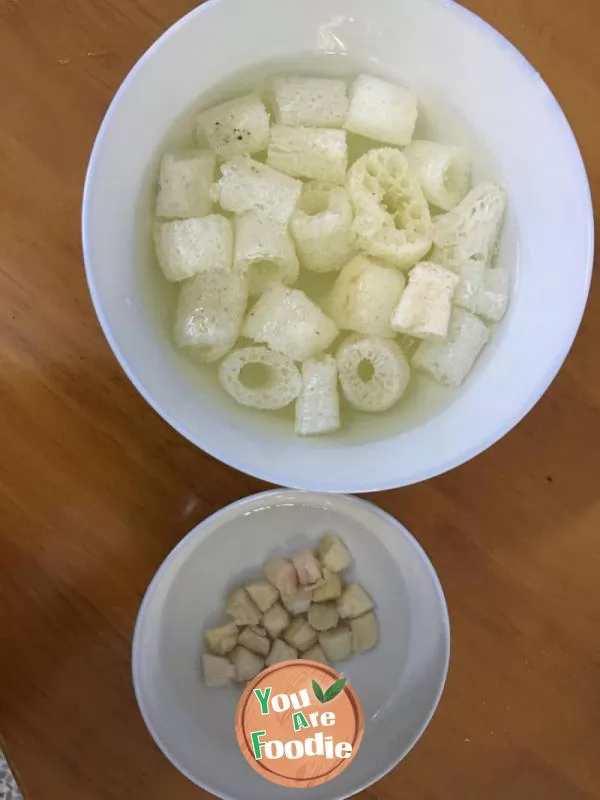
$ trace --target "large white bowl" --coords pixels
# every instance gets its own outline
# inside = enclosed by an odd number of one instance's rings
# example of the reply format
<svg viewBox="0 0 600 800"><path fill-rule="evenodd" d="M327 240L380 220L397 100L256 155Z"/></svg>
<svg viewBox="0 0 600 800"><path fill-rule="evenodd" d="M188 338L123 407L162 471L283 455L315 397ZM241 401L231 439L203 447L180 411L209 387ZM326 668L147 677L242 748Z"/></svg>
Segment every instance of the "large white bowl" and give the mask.
<svg viewBox="0 0 600 800"><path fill-rule="evenodd" d="M445 0L213 0L196 9L168 30L138 62L119 90L102 124L90 161L83 204L83 248L91 294L105 334L126 373L151 405L182 435L217 458L241 470L281 485L329 491L370 491L414 483L450 469L481 452L507 433L533 406L554 378L574 339L587 300L593 257L593 218L589 187L578 147L562 111L535 69L495 30L456 3ZM511 210L501 253L513 266L513 296L509 312L465 386L448 405L432 415L413 402L411 418L405 418L403 404L382 422L364 418L338 435L318 441L297 439L288 419L267 420L265 416L238 407L210 380L200 376L172 347L170 333L171 296L150 274L149 196L159 148L171 126L213 85L266 59L280 61L317 51L347 55L349 63L409 84L416 90L442 136L446 128L436 116L436 104L469 121L474 135L493 156L498 174L507 184ZM482 163L475 166L480 178L489 175ZM339 58L327 62L339 69Z"/></svg>
<svg viewBox="0 0 600 800"><path fill-rule="evenodd" d="M133 676L137 700L148 729L163 752L189 779L223 798L234 800L276 800L282 796L282 787L271 784L250 768L237 745L234 728L239 688L205 689L199 668L203 627L220 621L226 591L241 580L255 578L265 560L274 555L289 555L312 544L326 531L339 531L355 559L352 577L364 584L376 603L381 639L375 650L340 664L360 699L365 719L365 735L359 750L351 765L332 782L314 789L285 789L285 797L330 800L347 797L370 785L397 764L416 743L433 715L446 680L451 636L446 605L437 576L421 547L401 524L368 502L345 496L281 490L259 494L236 502L199 524L168 556L149 587L140 610L133 643Z"/></svg>

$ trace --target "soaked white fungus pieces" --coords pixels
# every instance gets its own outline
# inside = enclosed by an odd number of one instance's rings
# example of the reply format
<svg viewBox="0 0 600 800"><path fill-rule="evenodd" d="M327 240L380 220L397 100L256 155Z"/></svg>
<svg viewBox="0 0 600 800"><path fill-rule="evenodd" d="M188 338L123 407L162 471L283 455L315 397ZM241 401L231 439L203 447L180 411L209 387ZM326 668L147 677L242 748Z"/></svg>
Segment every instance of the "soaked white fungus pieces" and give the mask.
<svg viewBox="0 0 600 800"><path fill-rule="evenodd" d="M415 128L418 114L417 99L407 88L363 73L356 78L350 90L350 104L344 127L349 131L386 144L405 146L411 141Z"/></svg>
<svg viewBox="0 0 600 800"><path fill-rule="evenodd" d="M312 301L301 290L294 290L281 286L276 286L261 296L247 316L242 329L242 335L255 341L267 344L271 349L285 354L295 361L302 361L327 349L338 335L338 329L334 322Z"/></svg>
<svg viewBox="0 0 600 800"><path fill-rule="evenodd" d="M199 272L217 269L225 269L231 267L233 254L233 231L231 221L222 215L215 214L203 217L155 224L155 248L158 261L166 279L170 281L180 281L190 277Z"/></svg>
<svg viewBox="0 0 600 800"><path fill-rule="evenodd" d="M372 412L380 412L389 409L400 399L407 387L410 377L410 368L402 349L392 340L374 337L362 337L353 335L344 341L339 348L336 355L340 382L344 396L350 405L357 410Z"/></svg>
<svg viewBox="0 0 600 800"><path fill-rule="evenodd" d="M433 229L429 207L420 186L410 173L408 161L400 151L393 148L372 148L348 169L346 187L356 215L353 228L358 244L368 255L402 269L410 268L427 254L432 244Z"/></svg>
<svg viewBox="0 0 600 800"><path fill-rule="evenodd" d="M284 174L243 154L235 157L221 165L221 177L212 189L214 199L227 211L239 214L249 211L254 211L287 225L295 209L302 190L302 182Z"/></svg>
<svg viewBox="0 0 600 800"><path fill-rule="evenodd" d="M214 153L209 150L201 150L180 156L165 154L161 162L159 177L159 187L156 204L156 213L158 217L183 219L208 215L213 207L210 191L214 178L216 159Z"/></svg>
<svg viewBox="0 0 600 800"><path fill-rule="evenodd" d="M476 185L453 210L437 218L435 223L433 236L434 248L432 256L438 263L457 268L469 260L479 261L486 265L490 265L495 257L506 206L506 193L502 186L489 182Z"/></svg>
<svg viewBox="0 0 600 800"><path fill-rule="evenodd" d="M208 347L199 345L197 346L189 346L185 348L185 355L193 364L204 365L212 364L220 360L228 353L231 348L230 346L216 347Z"/></svg>
<svg viewBox="0 0 600 800"><path fill-rule="evenodd" d="M348 162L348 148L346 140L346 132L342 130L274 125L271 131L271 138L267 155L268 166L294 177L311 179L339 184L344 184Z"/></svg>
<svg viewBox="0 0 600 800"><path fill-rule="evenodd" d="M448 211L455 207L465 196L469 190L471 179L471 168L469 156L465 148L432 141L414 141L402 151L408 160L411 172L419 183L428 202L442 210Z"/></svg>
<svg viewBox="0 0 600 800"><path fill-rule="evenodd" d="M269 142L270 134L270 120L268 112L261 99L255 94L237 98L203 112L195 118L195 133L198 141L206 140L210 148L223 160L239 154L253 154L266 150Z"/></svg>
<svg viewBox="0 0 600 800"><path fill-rule="evenodd" d="M285 226L270 217L263 216L253 211L249 211L235 218L234 226L235 234L234 267L236 271L246 271L249 279L249 291L251 296L259 296L269 289L279 284L292 285L297 282L299 271L299 264L293 242Z"/></svg>
<svg viewBox="0 0 600 800"><path fill-rule="evenodd" d="M493 322L499 322L503 317L506 311L509 297L510 277L507 271L498 267L490 267L478 261L470 260L461 265L458 269L459 282L454 295L455 304L483 318Z"/></svg>
<svg viewBox="0 0 600 800"><path fill-rule="evenodd" d="M201 348L207 349L210 353L217 349L224 355L235 343L239 335L248 300L248 283L246 275L228 270L214 270L198 273L194 278L182 284L178 300L174 329L174 339L179 348L196 348L196 356L201 357Z"/></svg>
<svg viewBox="0 0 600 800"><path fill-rule="evenodd" d="M262 87L196 114L189 148L162 156L156 197L154 234L157 259L166 280L181 283L173 331L174 341L193 365L221 362L217 372L223 389L241 405L274 411L295 402L295 432L302 437L335 432L341 425L344 406L371 413L389 410L405 393L413 367L446 386L461 385L491 334L483 321L499 322L507 312L511 272L495 265L507 201L505 188L491 181L472 186L471 156L461 145L427 140L427 119L421 126L425 138L414 139L419 110L416 96L406 87L372 75L360 74L352 80L296 75L272 76ZM236 650L242 673L256 653L265 656L264 632L251 625ZM322 579L309 587L315 602L335 599L343 589L325 568ZM296 615L307 603L306 592L285 592L285 607L276 602L265 614ZM355 649L367 649L377 633L367 613L352 633ZM346 648L349 631L339 625L336 633ZM354 146L364 154L349 163ZM208 664L220 681L220 664ZM340 331L349 331L340 345L337 340ZM295 621L289 618L276 637Z"/></svg>
<svg viewBox="0 0 600 800"><path fill-rule="evenodd" d="M446 386L457 387L462 384L471 370L476 360L489 338L489 330L479 318L463 309L454 306L451 315L447 338L443 341L425 341L421 343L412 359L413 367L428 374L436 381Z"/></svg>
<svg viewBox="0 0 600 800"><path fill-rule="evenodd" d="M240 404L263 410L277 410L285 407L296 399L301 389L301 376L293 361L281 353L274 352L265 347L248 347L235 350L225 357L219 366L219 380L224 390ZM245 367L254 368L251 378L246 384L241 372Z"/></svg>
<svg viewBox="0 0 600 800"><path fill-rule="evenodd" d="M391 316L398 303L407 282L403 274L393 267L382 266L364 256L358 255L345 265L337 277L326 304L327 310L331 317L341 329L354 331L366 335L394 338L396 333L390 325Z"/></svg>
<svg viewBox="0 0 600 800"><path fill-rule="evenodd" d="M355 250L355 245L352 225L354 217L346 189L330 183L316 182L305 183L297 208L291 219L290 229L302 267L313 272L324 273L339 270L348 260Z"/></svg>
<svg viewBox="0 0 600 800"><path fill-rule="evenodd" d="M453 294L460 279L451 271L431 262L421 262L415 266L409 274L408 283L391 318L391 326L395 331L418 338L429 339L442 339L446 337L451 311Z"/></svg>
<svg viewBox="0 0 600 800"><path fill-rule="evenodd" d="M326 434L339 429L340 425L340 413L337 380L337 366L335 358L330 355L319 358L309 358L302 365L302 387L296 403L295 418L295 427L296 433L302 436Z"/></svg>
<svg viewBox="0 0 600 800"><path fill-rule="evenodd" d="M306 126L339 128L343 125L348 109L347 87L345 81L336 79L290 76L282 76L273 79L272 86L275 119L277 123L290 126Z"/></svg>

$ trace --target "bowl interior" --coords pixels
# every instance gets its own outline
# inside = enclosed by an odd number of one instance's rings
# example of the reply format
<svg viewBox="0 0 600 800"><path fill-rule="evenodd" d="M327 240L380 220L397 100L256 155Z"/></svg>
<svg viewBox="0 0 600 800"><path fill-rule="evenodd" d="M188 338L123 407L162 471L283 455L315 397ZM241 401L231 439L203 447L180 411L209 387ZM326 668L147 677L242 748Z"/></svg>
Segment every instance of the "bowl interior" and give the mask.
<svg viewBox="0 0 600 800"><path fill-rule="evenodd" d="M472 457L502 436L532 407L557 372L576 332L587 297L593 253L593 224L589 189L578 148L562 112L540 77L506 40L459 5L445 0L343 0L308 0L295 7L272 0L211 0L180 21L151 48L127 78L104 121L90 164L84 203L84 253L93 299L105 332L119 360L140 391L166 420L193 442L225 462L278 484L332 491L365 491L407 484L435 475ZM288 418L269 419L237 407L208 379L175 353L169 337L171 307L163 301L164 283L142 278L153 260L144 228L159 149L175 123L208 91L230 76L265 62L303 64L314 71L316 58L326 59L328 72L367 70L408 84L417 92L430 135L450 140L463 138L453 120L463 120L483 156L476 158L476 177L500 177L507 186L511 207L501 253L513 268L513 295L510 309L486 354L462 390L441 400L433 396L431 408L422 403L404 404L382 420L363 416L340 435L316 441L297 439ZM366 451L370 457L369 470L362 468Z"/></svg>
<svg viewBox="0 0 600 800"><path fill-rule="evenodd" d="M354 762L331 784L310 790L286 791L292 796L345 797L376 780L402 758L420 736L436 707L445 679L449 654L449 627L444 597L433 569L419 545L401 525L371 505L355 498L277 491L242 500L200 524L169 556L149 589L139 616L134 642L133 665L136 694L147 725L162 750L190 779L223 797L263 800L280 797L281 788L268 783L250 769L238 748L234 732L235 708L241 694L237 688L205 689L199 666L204 626L220 622L226 589L258 574L265 559L273 555L286 555L314 542L330 529L341 533L355 560L352 576L364 584L376 603L381 639L375 650L347 661L343 666L363 706L366 726L364 740Z"/></svg>

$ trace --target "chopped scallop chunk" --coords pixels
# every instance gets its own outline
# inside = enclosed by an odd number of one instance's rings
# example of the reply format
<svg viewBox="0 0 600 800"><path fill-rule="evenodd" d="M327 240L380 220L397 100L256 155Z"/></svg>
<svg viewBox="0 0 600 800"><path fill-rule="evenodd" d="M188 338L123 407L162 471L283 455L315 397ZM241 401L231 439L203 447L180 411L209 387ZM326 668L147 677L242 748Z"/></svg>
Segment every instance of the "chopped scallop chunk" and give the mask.
<svg viewBox="0 0 600 800"><path fill-rule="evenodd" d="M205 639L210 650L215 654L220 656L224 656L234 648L237 643L239 631L237 625L233 622L218 627L210 628L205 630Z"/></svg>
<svg viewBox="0 0 600 800"><path fill-rule="evenodd" d="M290 660L296 660L298 657L298 651L289 644L281 639L278 638L274 640L271 650L266 660L266 666L271 666L275 664Z"/></svg>
<svg viewBox="0 0 600 800"><path fill-rule="evenodd" d="M318 554L324 567L333 572L340 572L349 567L352 562L352 558L348 549L340 537L333 533L327 533L320 540L318 546Z"/></svg>
<svg viewBox="0 0 600 800"><path fill-rule="evenodd" d="M373 609L373 602L366 592L363 587L356 583L351 583L344 588L341 595L337 601L337 607L339 614L342 619L355 618Z"/></svg>
<svg viewBox="0 0 600 800"><path fill-rule="evenodd" d="M261 612L265 612L277 601L279 594L276 588L268 580L258 580L246 586L246 590L254 602Z"/></svg>
<svg viewBox="0 0 600 800"><path fill-rule="evenodd" d="M330 664L320 644L317 644L311 648L303 653L302 656L303 659L314 661L325 664Z"/></svg>
<svg viewBox="0 0 600 800"><path fill-rule="evenodd" d="M298 582L302 585L312 585L321 579L322 575L321 567L319 562L313 551L309 549L300 552L293 556L292 561L296 569L298 577Z"/></svg>
<svg viewBox="0 0 600 800"><path fill-rule="evenodd" d="M334 603L312 603L308 610L308 622L315 630L320 631L328 630L335 627L338 623L339 617L338 611Z"/></svg>
<svg viewBox="0 0 600 800"><path fill-rule="evenodd" d="M377 644L379 632L377 619L374 613L369 612L361 616L350 620L349 623L353 638L353 649L355 653L363 653L373 648Z"/></svg>
<svg viewBox="0 0 600 800"><path fill-rule="evenodd" d="M292 595L296 592L298 580L296 570L291 560L279 557L274 557L266 562L263 569L264 574L267 579L281 594Z"/></svg>
<svg viewBox="0 0 600 800"><path fill-rule="evenodd" d="M290 616L284 607L277 601L263 616L262 621L262 625L265 629L271 638L276 638L287 628L290 623Z"/></svg>
<svg viewBox="0 0 600 800"><path fill-rule="evenodd" d="M331 600L335 600L341 595L342 589L342 582L339 573L331 571L326 567L323 568L323 580L317 583L313 591L313 602L323 602Z"/></svg>
<svg viewBox="0 0 600 800"><path fill-rule="evenodd" d="M227 599L226 608L227 613L231 616L237 625L256 625L260 622L261 616L260 612L245 590L242 588L238 588L231 593Z"/></svg>
<svg viewBox="0 0 600 800"><path fill-rule="evenodd" d="M236 681L242 683L256 676L265 667L265 662L262 657L242 646L237 646L233 652L232 657L232 661L234 668Z"/></svg>
<svg viewBox="0 0 600 800"><path fill-rule="evenodd" d="M235 677L235 667L225 658L205 653L202 657L204 678L205 685L210 688L215 688L229 685Z"/></svg>
<svg viewBox="0 0 600 800"><path fill-rule="evenodd" d="M299 651L303 652L314 646L317 641L317 634L309 624L302 617L297 617L287 629L284 633L284 638L288 643Z"/></svg>
<svg viewBox="0 0 600 800"><path fill-rule="evenodd" d="M312 599L312 590L306 587L302 587L292 594L288 594L282 593L281 598L281 602L289 613L293 615L303 614L307 612Z"/></svg>
<svg viewBox="0 0 600 800"><path fill-rule="evenodd" d="M270 644L269 640L266 636L262 636L258 634L249 627L245 627L239 635L239 644L245 647L249 650L261 656L266 657L270 649Z"/></svg>
<svg viewBox="0 0 600 800"><path fill-rule="evenodd" d="M334 663L344 661L350 657L352 653L353 639L351 631L346 624L341 624L332 630L324 631L319 634L318 639L321 646L328 660Z"/></svg>

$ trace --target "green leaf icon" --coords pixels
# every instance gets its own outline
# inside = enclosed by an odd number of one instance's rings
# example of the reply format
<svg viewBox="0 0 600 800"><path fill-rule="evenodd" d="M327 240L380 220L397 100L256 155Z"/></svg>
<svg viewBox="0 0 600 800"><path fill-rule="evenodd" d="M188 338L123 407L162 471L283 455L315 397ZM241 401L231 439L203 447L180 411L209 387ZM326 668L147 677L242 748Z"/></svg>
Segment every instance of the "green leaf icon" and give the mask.
<svg viewBox="0 0 600 800"><path fill-rule="evenodd" d="M313 678L312 685L313 691L316 697L321 703L325 702L324 694L319 684Z"/></svg>
<svg viewBox="0 0 600 800"><path fill-rule="evenodd" d="M347 679L348 678L344 677L334 682L324 693L324 700L321 702L328 702L332 700L340 694L346 683Z"/></svg>

